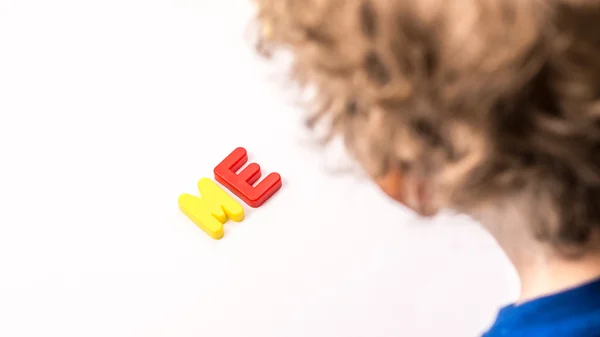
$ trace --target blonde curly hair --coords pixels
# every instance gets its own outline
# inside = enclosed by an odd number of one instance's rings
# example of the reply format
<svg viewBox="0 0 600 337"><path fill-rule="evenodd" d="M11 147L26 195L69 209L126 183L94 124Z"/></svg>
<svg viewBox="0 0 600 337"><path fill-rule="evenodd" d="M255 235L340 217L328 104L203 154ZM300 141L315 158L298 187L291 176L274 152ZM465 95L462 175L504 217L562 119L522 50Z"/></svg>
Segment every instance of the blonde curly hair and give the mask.
<svg viewBox="0 0 600 337"><path fill-rule="evenodd" d="M264 56L280 50L288 50L295 56L291 78L301 85L316 88L317 96L312 103L311 124L326 117L333 133L343 136L348 149L375 180L393 171L427 183L427 194L433 209L449 208L469 214L512 199L519 200L523 214L537 238L559 248L597 248L596 236L600 223L600 0L468 0L460 1L426 0L258 0L257 19L262 28L258 46Z"/></svg>

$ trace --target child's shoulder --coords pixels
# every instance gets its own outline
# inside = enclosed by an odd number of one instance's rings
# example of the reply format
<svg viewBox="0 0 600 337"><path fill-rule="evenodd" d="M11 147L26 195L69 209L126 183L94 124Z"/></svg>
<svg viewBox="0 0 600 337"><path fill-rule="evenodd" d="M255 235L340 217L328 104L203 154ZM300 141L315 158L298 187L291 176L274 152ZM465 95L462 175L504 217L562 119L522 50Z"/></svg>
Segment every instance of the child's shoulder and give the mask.
<svg viewBox="0 0 600 337"><path fill-rule="evenodd" d="M555 294L530 301L518 306L512 305L501 310L495 323L490 330L484 337L498 337L502 336L521 337L600 337L600 279L589 283Z"/></svg>

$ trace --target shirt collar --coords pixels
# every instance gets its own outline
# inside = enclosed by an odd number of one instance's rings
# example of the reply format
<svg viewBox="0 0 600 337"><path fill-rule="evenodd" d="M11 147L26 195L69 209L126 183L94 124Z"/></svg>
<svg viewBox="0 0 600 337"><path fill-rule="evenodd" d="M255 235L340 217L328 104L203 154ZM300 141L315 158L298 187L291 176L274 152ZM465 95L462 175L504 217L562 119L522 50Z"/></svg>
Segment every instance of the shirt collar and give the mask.
<svg viewBox="0 0 600 337"><path fill-rule="evenodd" d="M496 324L505 326L520 325L534 325L543 324L561 319L567 319L570 317L597 310L600 308L600 278L582 285L554 294L538 298L519 305L510 305L505 307L500 310Z"/></svg>

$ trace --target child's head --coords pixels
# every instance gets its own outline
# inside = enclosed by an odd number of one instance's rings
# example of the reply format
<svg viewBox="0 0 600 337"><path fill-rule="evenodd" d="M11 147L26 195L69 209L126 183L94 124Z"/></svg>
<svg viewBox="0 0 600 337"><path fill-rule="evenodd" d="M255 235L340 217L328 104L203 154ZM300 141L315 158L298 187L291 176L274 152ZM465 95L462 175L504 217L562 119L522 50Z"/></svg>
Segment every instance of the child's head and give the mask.
<svg viewBox="0 0 600 337"><path fill-rule="evenodd" d="M536 238L564 252L578 252L598 246L597 235L600 225L600 1L595 0L281 0L259 0L259 20L264 27L260 47L264 50L288 49L295 56L293 79L304 85L316 88L315 118L329 120L333 132L344 138L350 151L387 192L422 214L434 214L441 208L449 208L470 214L498 214L501 207L514 209Z"/></svg>

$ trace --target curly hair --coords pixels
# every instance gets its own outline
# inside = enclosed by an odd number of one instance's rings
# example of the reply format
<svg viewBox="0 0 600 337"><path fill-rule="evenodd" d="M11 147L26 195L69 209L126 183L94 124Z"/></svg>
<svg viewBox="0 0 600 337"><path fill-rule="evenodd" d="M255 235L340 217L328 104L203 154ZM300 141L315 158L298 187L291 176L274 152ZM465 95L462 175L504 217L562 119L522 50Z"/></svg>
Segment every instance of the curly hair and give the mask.
<svg viewBox="0 0 600 337"><path fill-rule="evenodd" d="M558 247L599 248L594 238L600 227L600 0L474 0L456 1L434 0L258 0L257 20L263 29L257 46L264 56L279 50L289 50L293 56L293 67L290 76L296 83L316 89L317 96L311 103L310 123L325 119L333 133L342 136L350 152L372 177L380 177L393 170L429 181L436 207L471 213L516 198L522 203L521 210L536 238Z"/></svg>

